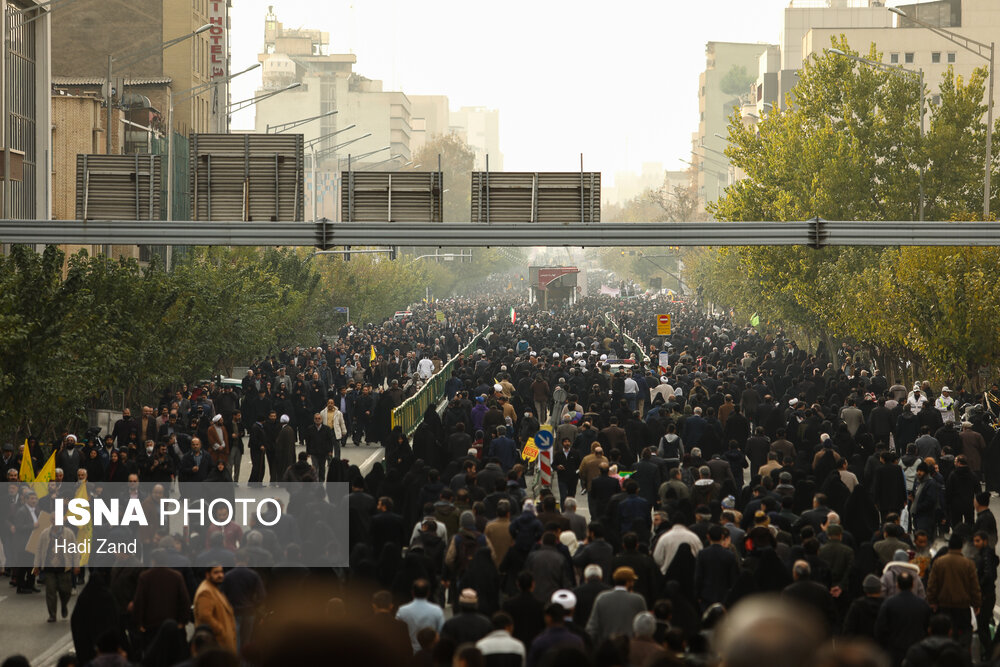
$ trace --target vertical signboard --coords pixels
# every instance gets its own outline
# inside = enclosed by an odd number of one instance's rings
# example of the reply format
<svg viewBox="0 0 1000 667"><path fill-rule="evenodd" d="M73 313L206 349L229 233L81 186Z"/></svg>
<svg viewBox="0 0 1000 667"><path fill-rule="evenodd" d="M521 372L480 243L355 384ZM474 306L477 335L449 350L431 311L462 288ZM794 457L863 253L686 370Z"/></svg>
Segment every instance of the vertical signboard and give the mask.
<svg viewBox="0 0 1000 667"><path fill-rule="evenodd" d="M212 27L208 32L210 62L210 79L214 81L225 78L228 74L228 59L227 36L228 31L227 16L227 0L209 0L208 9L209 23Z"/></svg>

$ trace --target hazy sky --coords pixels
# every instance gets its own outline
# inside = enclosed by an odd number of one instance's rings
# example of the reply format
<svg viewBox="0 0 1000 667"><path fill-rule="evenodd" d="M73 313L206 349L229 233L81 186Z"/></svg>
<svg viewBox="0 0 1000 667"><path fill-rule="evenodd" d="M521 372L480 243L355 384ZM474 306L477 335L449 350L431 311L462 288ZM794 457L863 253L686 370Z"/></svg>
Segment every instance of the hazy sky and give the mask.
<svg viewBox="0 0 1000 667"><path fill-rule="evenodd" d="M446 94L453 109L468 104L500 109L500 142L506 170L578 170L581 151L588 170L602 171L609 180L617 170L639 170L643 162L662 162L667 169L687 168L678 158L689 158L691 134L698 126L698 76L705 66L704 48L707 41L777 42L782 12L790 0L574 0L509 0L500 3L477 0L364 0L327 2L312 0L235 0L231 15L233 72L253 64L262 47L264 19L269 3L284 26L314 28L330 32L330 53L353 52L358 56L355 72L384 82L385 89L400 89L409 94ZM233 81L232 100L251 97L261 78L258 70ZM233 116L234 129L253 127L252 110ZM289 121L302 116L289 109Z"/></svg>

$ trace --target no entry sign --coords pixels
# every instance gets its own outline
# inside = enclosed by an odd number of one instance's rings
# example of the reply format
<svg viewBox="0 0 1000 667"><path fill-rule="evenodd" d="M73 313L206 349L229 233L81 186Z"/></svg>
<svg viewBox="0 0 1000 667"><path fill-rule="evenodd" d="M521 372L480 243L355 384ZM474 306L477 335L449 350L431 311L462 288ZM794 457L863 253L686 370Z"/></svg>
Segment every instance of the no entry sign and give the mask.
<svg viewBox="0 0 1000 667"><path fill-rule="evenodd" d="M671 314L657 314L656 318L657 336L667 336L671 335Z"/></svg>

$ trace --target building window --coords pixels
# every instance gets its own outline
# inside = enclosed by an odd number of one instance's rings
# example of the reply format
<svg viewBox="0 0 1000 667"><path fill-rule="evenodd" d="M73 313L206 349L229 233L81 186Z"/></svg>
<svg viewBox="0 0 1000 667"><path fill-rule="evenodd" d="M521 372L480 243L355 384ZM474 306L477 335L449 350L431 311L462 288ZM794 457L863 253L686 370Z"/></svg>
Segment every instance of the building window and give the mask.
<svg viewBox="0 0 1000 667"><path fill-rule="evenodd" d="M932 52L931 57L931 62L936 64L941 62L941 53L939 52Z"/></svg>
<svg viewBox="0 0 1000 667"><path fill-rule="evenodd" d="M890 56L890 63L893 64L898 64L899 62L899 54L897 53L891 53Z"/></svg>
<svg viewBox="0 0 1000 667"><path fill-rule="evenodd" d="M909 53L905 53L904 58L905 63L910 64L914 63L914 53L912 52L907 52Z"/></svg>
<svg viewBox="0 0 1000 667"><path fill-rule="evenodd" d="M955 63L956 61L956 52L950 52L948 53L947 54L947 62L950 63Z"/></svg>
<svg viewBox="0 0 1000 667"><path fill-rule="evenodd" d="M936 94L931 97L931 103L934 105L940 105L941 101L941 96Z"/></svg>

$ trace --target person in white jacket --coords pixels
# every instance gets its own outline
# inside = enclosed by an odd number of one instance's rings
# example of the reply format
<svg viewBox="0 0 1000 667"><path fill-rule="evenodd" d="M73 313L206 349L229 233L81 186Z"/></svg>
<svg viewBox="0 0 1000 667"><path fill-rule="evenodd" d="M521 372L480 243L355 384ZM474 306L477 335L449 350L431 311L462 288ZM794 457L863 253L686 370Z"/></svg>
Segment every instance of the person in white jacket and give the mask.
<svg viewBox="0 0 1000 667"><path fill-rule="evenodd" d="M335 439L343 446L346 444L346 439L348 435L348 431L344 417L343 412L339 410L335 400L331 399L327 401L327 407L320 412L322 422L326 425L333 431Z"/></svg>

